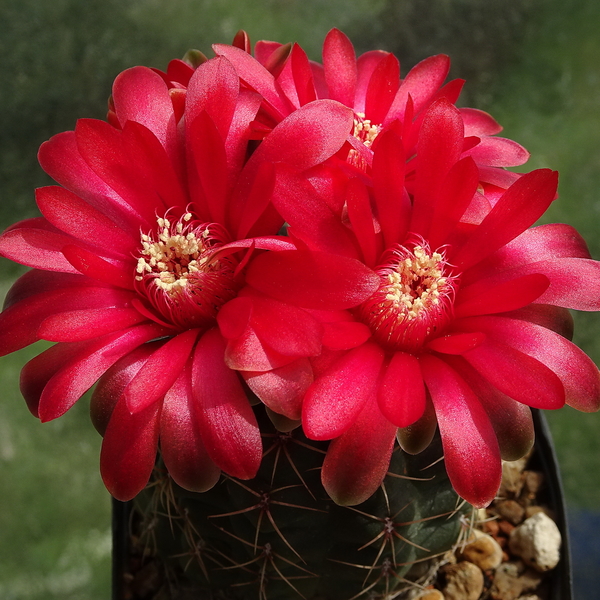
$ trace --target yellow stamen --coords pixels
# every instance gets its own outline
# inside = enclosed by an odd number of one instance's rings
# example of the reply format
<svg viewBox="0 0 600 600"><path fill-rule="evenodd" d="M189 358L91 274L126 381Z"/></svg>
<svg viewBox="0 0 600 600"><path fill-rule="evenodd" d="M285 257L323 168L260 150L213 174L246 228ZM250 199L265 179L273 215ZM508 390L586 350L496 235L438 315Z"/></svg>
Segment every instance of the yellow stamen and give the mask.
<svg viewBox="0 0 600 600"><path fill-rule="evenodd" d="M187 285L191 276L200 271L216 270L219 266L218 260L210 262L206 255L209 249L206 242L210 234L208 227L201 232L192 231L185 232L184 222L189 222L192 217L191 213L186 213L173 229L170 222L167 218L157 218L158 229L158 241L152 241L151 237L145 234L141 235L142 247L141 252L142 256L138 258L136 280L141 281L144 273L155 273L154 284L159 288L170 294L176 294Z"/></svg>
<svg viewBox="0 0 600 600"><path fill-rule="evenodd" d="M386 264L378 270L381 280L380 288L359 309L360 317L370 328L375 338L392 350L416 351L423 346L432 335L446 324L451 316L452 304L457 277L445 275L446 264L444 255L439 252L431 252L423 241L423 245L416 245L410 250L402 245L390 250L386 256Z"/></svg>

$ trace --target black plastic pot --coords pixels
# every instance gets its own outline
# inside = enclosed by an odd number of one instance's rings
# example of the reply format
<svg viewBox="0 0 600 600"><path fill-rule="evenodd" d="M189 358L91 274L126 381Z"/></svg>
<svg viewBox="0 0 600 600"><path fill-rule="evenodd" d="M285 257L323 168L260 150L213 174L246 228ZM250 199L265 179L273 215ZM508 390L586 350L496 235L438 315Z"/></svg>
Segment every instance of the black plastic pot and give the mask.
<svg viewBox="0 0 600 600"><path fill-rule="evenodd" d="M562 535L561 559L558 565L549 575L550 600L573 600L571 559L566 509L559 467L550 431L543 413L537 410L533 410L536 438L534 450L527 469L543 472L546 484L543 495L543 502L554 511L556 523ZM123 503L113 499L113 549L112 600L129 600L127 585L130 569L129 543L130 537L132 503Z"/></svg>
<svg viewBox="0 0 600 600"><path fill-rule="evenodd" d="M535 450L530 462L530 467L543 472L547 483L545 492L547 496L547 503L553 510L555 514L555 520L562 536L561 558L557 567L551 572L550 581L550 600L573 600L573 588L571 558L566 507L559 467L549 427L543 412L538 410L533 410L533 415L536 435Z"/></svg>

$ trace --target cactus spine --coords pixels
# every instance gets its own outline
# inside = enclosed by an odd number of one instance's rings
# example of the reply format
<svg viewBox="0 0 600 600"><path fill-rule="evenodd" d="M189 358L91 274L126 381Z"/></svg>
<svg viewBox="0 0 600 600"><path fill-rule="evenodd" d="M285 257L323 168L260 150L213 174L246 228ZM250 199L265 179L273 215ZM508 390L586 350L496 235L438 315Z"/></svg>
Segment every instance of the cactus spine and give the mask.
<svg viewBox="0 0 600 600"><path fill-rule="evenodd" d="M251 481L240 481L226 476L210 491L198 495L178 488L158 464L152 483L136 500L137 509L142 516L140 542L160 566L161 576L160 593L151 597L156 599L219 598L237 600L291 600L295 598L318 600L350 600L356 598L395 598L404 589L416 585L409 580L414 565L447 551L457 542L468 506L463 505L449 483L441 456L439 440L418 456L410 456L396 448L388 474L379 490L364 503L353 507L337 506L325 493L320 480L320 469L326 444L307 440L299 428L288 433L278 432L263 419L264 458L258 475Z"/></svg>

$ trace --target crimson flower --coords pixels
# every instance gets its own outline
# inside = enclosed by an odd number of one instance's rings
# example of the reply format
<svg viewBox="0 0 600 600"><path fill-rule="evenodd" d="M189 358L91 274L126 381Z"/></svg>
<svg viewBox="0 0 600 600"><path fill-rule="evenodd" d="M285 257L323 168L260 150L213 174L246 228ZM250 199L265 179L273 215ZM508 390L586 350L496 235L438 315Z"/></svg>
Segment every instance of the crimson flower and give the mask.
<svg viewBox="0 0 600 600"><path fill-rule="evenodd" d="M530 407L555 409L567 404L581 411L596 411L600 405L600 373L590 358L569 341L572 323L567 309L600 310L600 263L591 260L585 243L571 227L559 224L531 227L556 197L557 174L545 168L523 175L489 204L481 201L480 170L472 156L463 156L464 115L444 98L427 108L416 145L412 178L406 178L406 146L394 130L382 133L374 152L371 178L348 176L341 206L328 206L319 190L288 168L279 168L272 202L290 225L289 234L303 248L361 260L378 279L377 288L368 299L345 311L320 310L318 303L285 292L286 268L282 261L285 252L259 256L246 275L256 290L303 308L324 325L323 352L317 357L306 357L312 368L312 380L296 380L302 391L299 414L305 434L315 440L331 440L321 476L328 493L340 504L356 504L368 498L379 486L387 470L396 437L403 449L416 454L428 445L439 425L447 471L457 493L477 507L488 505L500 484L501 458L513 461L526 453L534 440ZM288 374L275 370L253 375L255 393L262 395L261 378L273 388L279 379L284 383ZM336 296L335 281L314 281L314 296ZM269 271L270 277L259 281L258 274Z"/></svg>
<svg viewBox="0 0 600 600"><path fill-rule="evenodd" d="M456 79L444 84L450 70L450 60L445 54L429 57L414 67L401 80L399 60L391 53L377 50L356 57L351 41L340 30L332 29L326 37L323 46L323 65L310 61L300 45L263 41L257 42L252 56L249 38L243 30L237 34L232 45L217 44L213 47L216 54L225 57L232 63L245 87L262 96L261 106L251 126L252 138L261 139L285 117L316 99L333 99L353 110L354 118L346 143L338 154L348 170L371 171L373 152L383 131L393 130L401 137L408 162L406 176L409 181L413 178L415 161L409 161L413 156L426 109L435 101L444 98L455 104L465 81ZM480 186L482 193L478 198L489 208L520 175L503 168L523 165L528 159L529 153L515 141L496 136L503 129L489 114L473 108L459 108L464 126L462 157L471 156L479 167ZM157 71L167 84L174 99L185 96L185 90L194 71L192 65L178 59L171 61L166 72ZM338 183L339 171L323 167L311 173L312 180L320 179L320 190L329 189L329 205L339 203Z"/></svg>
<svg viewBox="0 0 600 600"><path fill-rule="evenodd" d="M332 29L324 40L322 65L309 60L305 52L298 44L290 45L261 41L257 42L253 58L247 35L242 32L235 37L234 45L217 44L213 46L215 53L230 59L243 83L263 96L263 103L254 126L256 136L268 131L285 116L314 100L327 98L336 100L354 111L354 125L342 152L349 164L360 170L370 169L378 136L391 128L402 137L407 159L413 155L426 109L438 99L445 98L453 104L458 98L465 80L456 79L444 84L450 70L450 59L444 55L432 56L420 62L401 79L399 61L393 54L379 50L366 52L357 58L351 41L340 30ZM529 153L515 141L495 136L503 129L491 116L478 109L460 108L464 124L463 152L472 157L480 167L480 181L488 196L497 190L504 191L519 176L497 168L523 165L528 159ZM176 77L180 68L173 64L172 76Z"/></svg>
<svg viewBox="0 0 600 600"><path fill-rule="evenodd" d="M147 482L154 465L159 439L163 461L174 480L187 489L203 491L215 484L221 470L244 480L255 476L262 454L260 433L241 378L223 362L226 343L215 317L245 288L244 271L261 250L280 251L294 246L274 236L284 221L269 204L273 183L273 162L302 170L318 165L341 148L353 123L351 111L332 101L313 102L280 122L260 143L251 140L251 126L263 99L242 86L230 62L217 56L190 73L185 86L169 86L160 74L140 66L121 73L114 82L109 122L87 119L78 120L75 130L58 134L40 147L39 160L45 171L61 185L37 189L36 201L43 216L15 224L0 237L0 251L5 257L34 268L14 283L0 318L0 352L7 354L41 339L57 343L30 361L22 370L21 389L31 412L45 422L61 416L99 379L92 400L93 421L102 434L101 471L108 490L121 501L134 497ZM255 328L267 336L271 322L254 316ZM226 311L219 321L228 330L236 325ZM279 346L287 352L286 337L280 336ZM330 267L338 269L341 263L335 258Z"/></svg>

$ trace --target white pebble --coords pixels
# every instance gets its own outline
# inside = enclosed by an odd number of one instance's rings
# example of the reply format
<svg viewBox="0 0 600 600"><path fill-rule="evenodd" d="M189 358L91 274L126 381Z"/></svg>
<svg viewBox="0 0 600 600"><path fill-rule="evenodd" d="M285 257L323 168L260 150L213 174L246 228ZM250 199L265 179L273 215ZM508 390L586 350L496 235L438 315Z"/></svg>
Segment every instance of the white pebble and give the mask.
<svg viewBox="0 0 600 600"><path fill-rule="evenodd" d="M512 531L509 542L510 551L521 558L527 564L538 571L544 572L554 568L558 564L560 557L561 535L557 525L545 513L540 512L525 520L519 527Z"/></svg>

